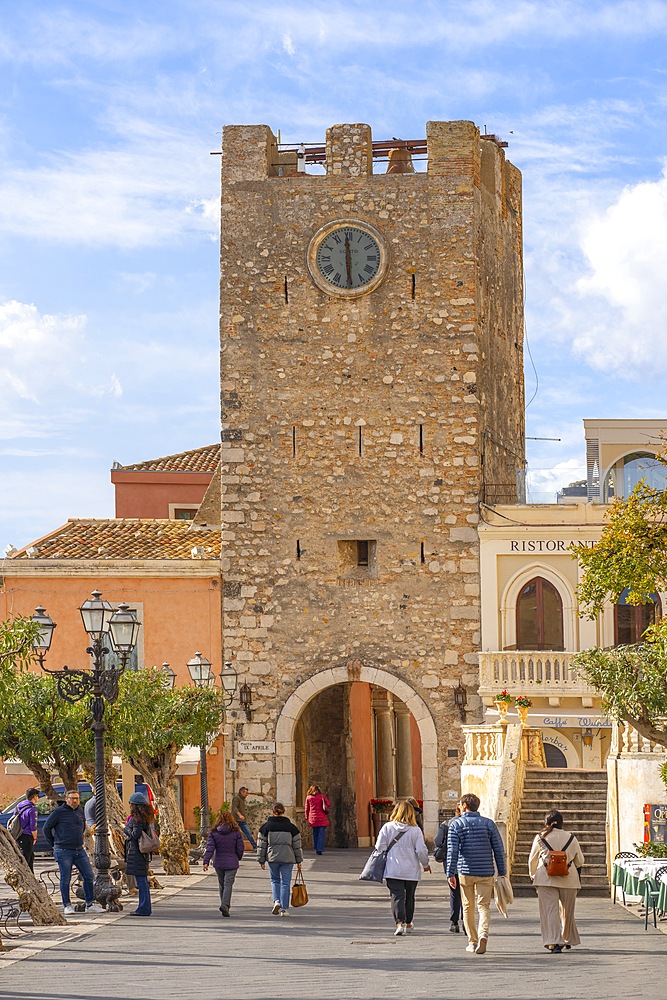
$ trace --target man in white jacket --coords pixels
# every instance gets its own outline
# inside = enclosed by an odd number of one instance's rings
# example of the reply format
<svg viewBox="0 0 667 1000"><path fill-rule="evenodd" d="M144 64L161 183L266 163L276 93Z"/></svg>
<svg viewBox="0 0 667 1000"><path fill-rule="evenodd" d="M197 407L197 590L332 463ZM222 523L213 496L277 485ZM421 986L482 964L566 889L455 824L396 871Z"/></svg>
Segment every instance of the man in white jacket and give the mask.
<svg viewBox="0 0 667 1000"><path fill-rule="evenodd" d="M423 870L430 873L429 857L423 834L417 823L414 809L410 803L403 801L395 806L389 821L381 828L376 843L376 850L388 850L385 872L385 880L390 893L392 912L396 924L395 937L412 932L416 889Z"/></svg>

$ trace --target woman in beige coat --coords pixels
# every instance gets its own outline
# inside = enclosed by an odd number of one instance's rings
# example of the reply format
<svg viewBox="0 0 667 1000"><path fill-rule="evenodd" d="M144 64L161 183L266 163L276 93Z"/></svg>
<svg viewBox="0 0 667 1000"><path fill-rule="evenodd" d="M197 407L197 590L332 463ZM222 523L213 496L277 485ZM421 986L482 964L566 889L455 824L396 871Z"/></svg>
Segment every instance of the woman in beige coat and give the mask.
<svg viewBox="0 0 667 1000"><path fill-rule="evenodd" d="M529 872L538 896L541 932L544 946L552 953L559 953L564 949L581 944L574 916L576 897L581 884L579 871L584 863L584 857L577 840L573 835L563 829L563 816L558 810L552 810L546 815L544 829L535 837L529 857ZM547 873L550 851L565 851L567 860L568 875L551 876Z"/></svg>

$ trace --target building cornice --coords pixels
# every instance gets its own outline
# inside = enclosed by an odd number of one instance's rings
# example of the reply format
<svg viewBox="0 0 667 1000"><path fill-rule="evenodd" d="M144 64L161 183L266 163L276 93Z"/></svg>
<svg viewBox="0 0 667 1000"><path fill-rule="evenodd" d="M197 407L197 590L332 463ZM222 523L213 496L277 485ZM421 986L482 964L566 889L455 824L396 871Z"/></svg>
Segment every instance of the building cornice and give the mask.
<svg viewBox="0 0 667 1000"><path fill-rule="evenodd" d="M0 564L0 580L13 578L98 577L160 577L203 578L221 575L221 559L132 560L94 560L22 559L20 560L6 560Z"/></svg>

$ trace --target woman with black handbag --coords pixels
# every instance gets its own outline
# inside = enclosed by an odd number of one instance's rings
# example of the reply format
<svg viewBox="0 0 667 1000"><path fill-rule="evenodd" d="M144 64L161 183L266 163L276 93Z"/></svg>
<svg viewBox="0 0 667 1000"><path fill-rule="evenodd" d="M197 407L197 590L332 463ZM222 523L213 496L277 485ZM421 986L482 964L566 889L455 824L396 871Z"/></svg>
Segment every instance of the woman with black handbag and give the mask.
<svg viewBox="0 0 667 1000"><path fill-rule="evenodd" d="M541 932L544 947L552 953L559 953L581 943L574 915L577 894L581 886L580 871L584 863L584 857L575 835L563 830L563 816L557 809L546 813L544 829L535 837L529 856L529 872L538 896Z"/></svg>
<svg viewBox="0 0 667 1000"><path fill-rule="evenodd" d="M137 792L130 795L130 817L124 831L127 840L125 845L126 861L126 874L135 876L139 895L138 907L129 915L150 916L152 912L148 875L150 858L150 854L142 853L140 842L142 836L151 834L155 814L146 796L141 793Z"/></svg>
<svg viewBox="0 0 667 1000"><path fill-rule="evenodd" d="M428 850L421 830L418 825L412 805L408 802L403 801L397 803L388 822L380 829L375 847L376 851L388 851L386 860L385 879L391 898L392 913L396 926L395 937L412 932L414 925L413 919L415 904L415 895L422 871L430 873Z"/></svg>

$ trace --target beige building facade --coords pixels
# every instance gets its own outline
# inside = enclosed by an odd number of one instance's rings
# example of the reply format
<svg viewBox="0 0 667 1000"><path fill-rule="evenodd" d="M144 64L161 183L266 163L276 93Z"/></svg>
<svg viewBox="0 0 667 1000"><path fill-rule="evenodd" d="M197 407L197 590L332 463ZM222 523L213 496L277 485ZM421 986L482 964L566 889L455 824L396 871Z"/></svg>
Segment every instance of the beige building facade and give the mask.
<svg viewBox="0 0 667 1000"><path fill-rule="evenodd" d="M586 490L591 502L565 496L559 504L483 506L479 529L482 596L482 650L480 654L480 695L485 707L485 722L498 722L495 695L506 688L513 697L524 693L534 701L528 715L529 724L541 730L548 766L593 769L604 768L612 746L612 721L604 712L599 694L580 678L572 665L575 653L594 646L608 647L639 641L646 626L666 611L665 594L655 594L653 604L640 607L626 606L623 594L616 605L608 604L594 620L581 616L576 593L581 576L575 548L595 545L603 530L608 503L595 502L603 494L607 499L626 496L642 477L657 485L665 484L665 467L656 459L667 420L584 420L588 469Z"/></svg>
<svg viewBox="0 0 667 1000"><path fill-rule="evenodd" d="M223 130L221 272L221 494L224 656L235 665L253 705L230 726L232 785L247 784L252 794L279 798L298 817L305 789L312 780L327 788L334 802L331 836L339 843L365 843L369 836L368 802L376 796L411 793L424 800L425 820L433 827L442 801L459 793L463 722L482 718L477 691L481 620L478 527L480 500L519 499L523 453L521 174L506 160L500 144L468 122L429 122L422 142L426 170L412 172L409 148L398 173L383 169L387 144L374 143L368 125L337 125L329 129L320 157L324 175L301 170L304 150L285 150L267 126L231 126Z"/></svg>

